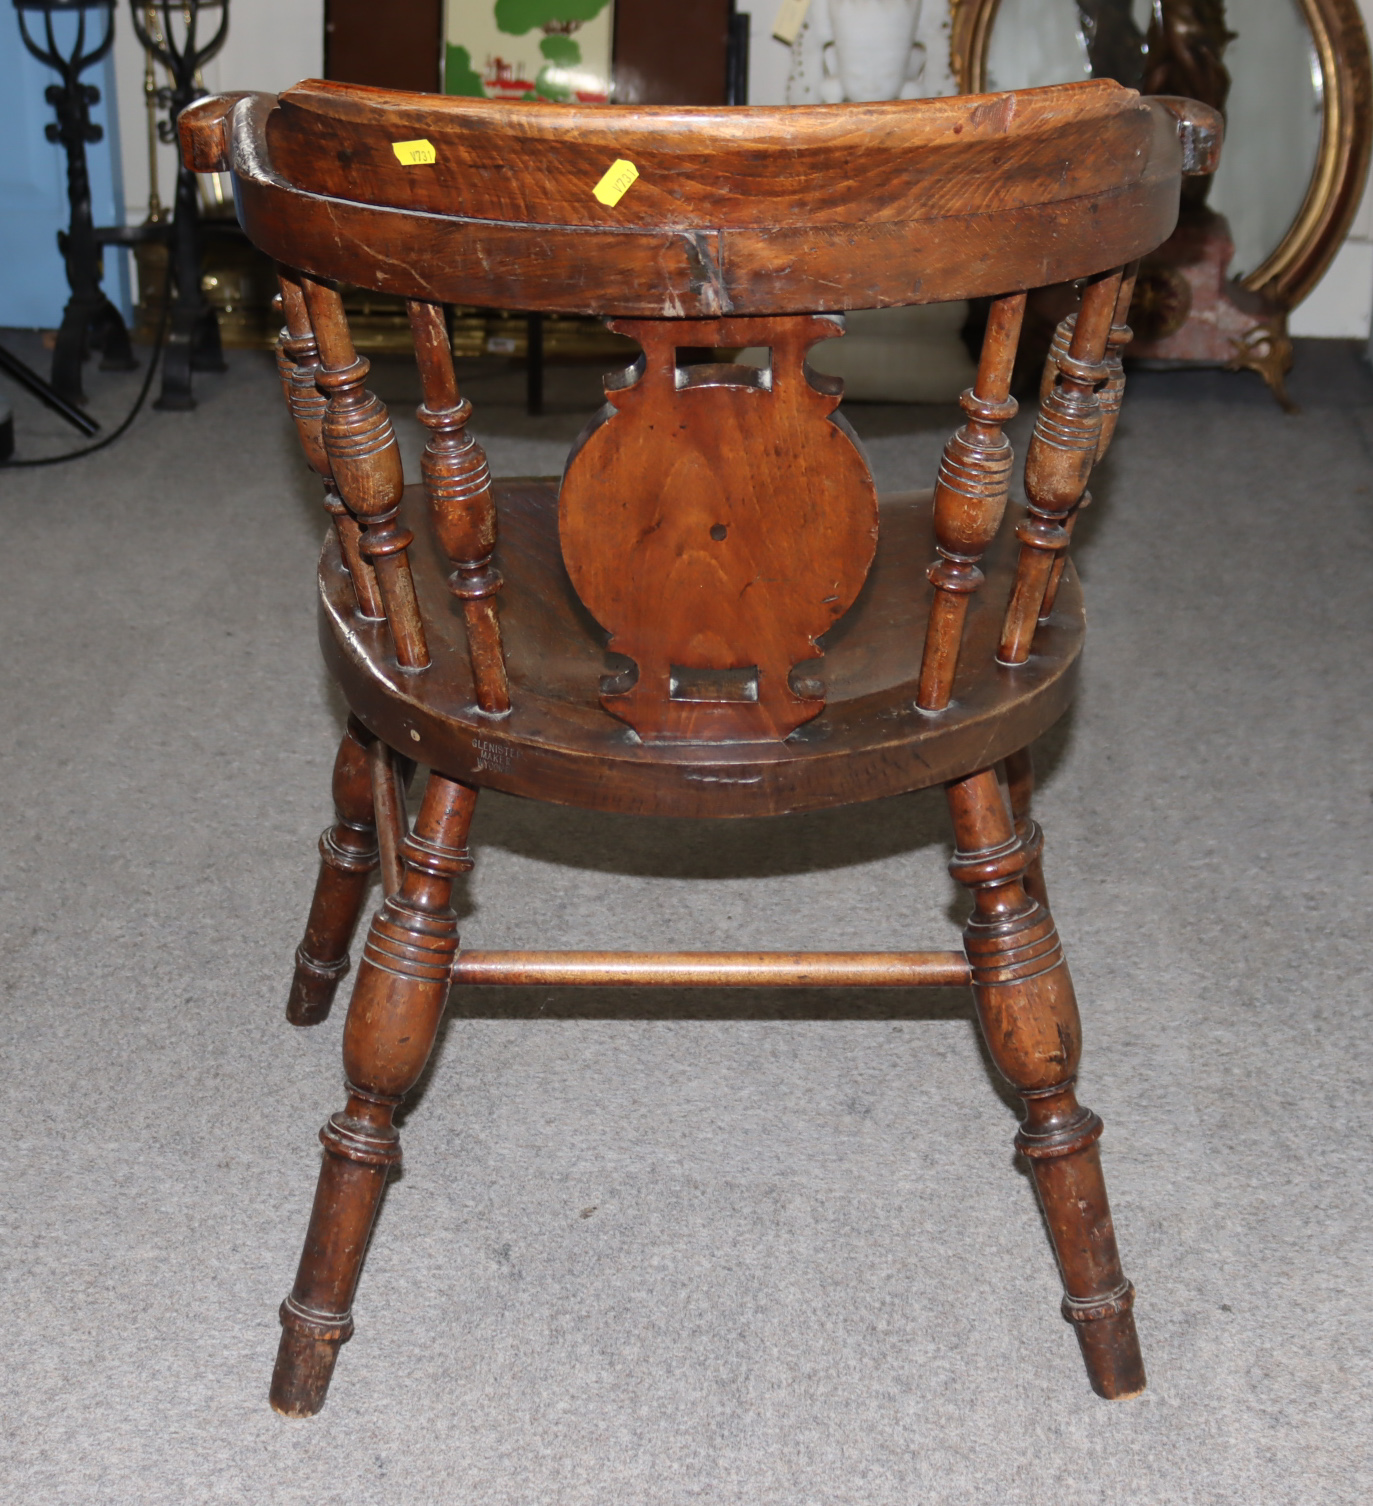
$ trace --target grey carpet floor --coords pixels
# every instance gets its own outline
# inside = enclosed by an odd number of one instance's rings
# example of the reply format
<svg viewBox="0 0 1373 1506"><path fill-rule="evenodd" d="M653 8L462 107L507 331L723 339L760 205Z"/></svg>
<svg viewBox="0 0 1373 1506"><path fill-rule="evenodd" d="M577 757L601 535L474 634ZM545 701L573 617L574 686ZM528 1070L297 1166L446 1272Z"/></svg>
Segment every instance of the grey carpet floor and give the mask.
<svg viewBox="0 0 1373 1506"><path fill-rule="evenodd" d="M61 468L3 474L3 919L0 1500L14 1502L480 1503L485 1506L865 1503L1346 1503L1371 1497L1370 872L1373 849L1373 380L1345 344L1301 347L1295 418L1283 417L1253 377L1140 374L1077 548L1092 619L1080 702L1040 750L1049 880L1085 1014L1082 1097L1107 1120L1104 1159L1151 1379L1144 1398L1109 1406L1087 1389L1031 1188L1012 1155L1014 1105L992 1081L962 992L860 994L481 992L453 1000L430 1071L405 1119L406 1171L389 1188L331 1397L318 1419L287 1423L267 1409L266 1386L318 1162L317 1127L340 1102L339 1021L296 1032L281 1017L343 712L317 661L311 564L323 521L264 356L237 353L191 415L147 413L114 450ZM714 826L605 818L484 796L461 911L471 945L748 947L954 945L961 917L937 792L816 816ZM548 417L521 415L518 375L490 366L471 374L478 428L499 473L553 472L595 395L592 373L554 370ZM950 412L855 407L881 484L929 484ZM15 399L24 453L67 449L70 436L25 398ZM396 402L411 469L419 446L406 368L379 363L376 387ZM137 379L91 373L92 404L103 418L123 411Z"/></svg>

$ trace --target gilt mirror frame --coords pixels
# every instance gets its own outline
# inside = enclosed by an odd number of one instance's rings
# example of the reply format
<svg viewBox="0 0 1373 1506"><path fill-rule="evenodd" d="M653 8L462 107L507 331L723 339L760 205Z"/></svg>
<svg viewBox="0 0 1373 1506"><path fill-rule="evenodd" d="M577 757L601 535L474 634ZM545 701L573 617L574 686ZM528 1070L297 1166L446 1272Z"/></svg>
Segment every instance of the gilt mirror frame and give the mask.
<svg viewBox="0 0 1373 1506"><path fill-rule="evenodd" d="M1320 280L1345 239L1362 197L1373 143L1373 77L1368 40L1356 0L1295 0L1307 23L1318 56L1323 86L1322 126L1316 165L1301 206L1281 241L1255 269L1240 279L1244 287L1263 294L1287 310L1299 304ZM961 93L985 93L987 53L1001 0L951 0L950 66Z"/></svg>

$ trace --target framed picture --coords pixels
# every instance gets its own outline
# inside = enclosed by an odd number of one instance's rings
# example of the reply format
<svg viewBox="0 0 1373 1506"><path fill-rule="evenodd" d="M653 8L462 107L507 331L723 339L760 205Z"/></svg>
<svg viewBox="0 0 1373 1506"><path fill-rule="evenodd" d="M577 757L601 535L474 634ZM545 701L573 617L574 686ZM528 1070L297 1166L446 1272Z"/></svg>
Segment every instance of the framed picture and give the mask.
<svg viewBox="0 0 1373 1506"><path fill-rule="evenodd" d="M446 0L444 90L450 94L510 100L542 99L560 102L606 103L611 93L614 0Z"/></svg>

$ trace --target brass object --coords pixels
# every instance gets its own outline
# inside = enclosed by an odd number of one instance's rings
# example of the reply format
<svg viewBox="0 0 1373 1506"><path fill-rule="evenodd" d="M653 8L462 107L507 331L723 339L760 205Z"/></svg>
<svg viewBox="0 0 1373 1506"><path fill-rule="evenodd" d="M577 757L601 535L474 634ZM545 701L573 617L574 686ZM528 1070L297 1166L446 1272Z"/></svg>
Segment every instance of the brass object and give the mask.
<svg viewBox="0 0 1373 1506"><path fill-rule="evenodd" d="M162 223L166 218L159 191L158 144L159 88L156 78L153 55L145 50L145 66L143 86L145 99L149 184L148 214L146 224ZM144 18L147 29L159 42L163 41L158 25L155 5L146 5Z"/></svg>
<svg viewBox="0 0 1373 1506"><path fill-rule="evenodd" d="M1236 353L1226 368L1233 371L1249 370L1258 373L1274 394L1284 411L1290 414L1300 411L1286 391L1285 379L1293 364L1293 346L1286 327L1286 313L1278 313L1268 320L1255 326L1232 342Z"/></svg>
<svg viewBox="0 0 1373 1506"><path fill-rule="evenodd" d="M1356 0L1297 0L1311 35L1322 75L1323 111L1321 136L1316 165L1301 208L1281 241L1259 266L1239 280L1242 286L1289 310L1301 302L1320 280L1344 240L1356 212L1368 172L1373 136L1373 75L1367 38ZM961 93L985 93L987 52L1000 0L951 0L950 63Z"/></svg>
<svg viewBox="0 0 1373 1506"><path fill-rule="evenodd" d="M1176 267L1146 259L1141 267L1129 313L1133 334L1141 340L1150 341L1162 340L1174 334L1183 327L1192 308L1192 290L1186 278Z"/></svg>
<svg viewBox="0 0 1373 1506"><path fill-rule="evenodd" d="M238 235L213 233L217 216L207 216L200 289L218 315L223 345L229 348L274 349L281 321L270 307L276 290L276 273L271 261ZM369 355L412 354L413 342L405 298L367 290L343 287L343 299L357 351ZM527 358L527 320L524 314L456 305L450 311L451 346L455 359L494 357L521 361ZM565 361L620 360L635 355L638 347L594 317L547 315L544 319L544 350L546 359ZM134 246L139 291L134 338L141 343L153 343L159 326L166 275L166 246L150 239Z"/></svg>

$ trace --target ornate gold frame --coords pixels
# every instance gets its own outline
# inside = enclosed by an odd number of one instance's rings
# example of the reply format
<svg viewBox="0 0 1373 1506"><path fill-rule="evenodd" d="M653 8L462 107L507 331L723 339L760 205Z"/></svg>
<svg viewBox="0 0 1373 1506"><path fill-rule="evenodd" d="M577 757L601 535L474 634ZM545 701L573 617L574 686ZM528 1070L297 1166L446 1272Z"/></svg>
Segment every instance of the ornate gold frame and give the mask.
<svg viewBox="0 0 1373 1506"><path fill-rule="evenodd" d="M1244 287L1260 292L1284 308L1296 307L1319 281L1344 240L1363 194L1373 143L1373 74L1368 39L1356 0L1298 0L1315 42L1323 80L1323 123L1316 167L1301 208L1280 243L1261 265L1242 279ZM987 46L1001 0L951 0L950 64L961 93L984 92Z"/></svg>

